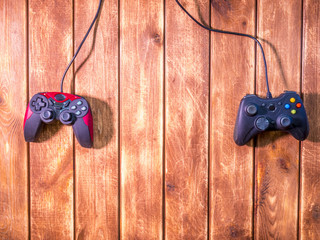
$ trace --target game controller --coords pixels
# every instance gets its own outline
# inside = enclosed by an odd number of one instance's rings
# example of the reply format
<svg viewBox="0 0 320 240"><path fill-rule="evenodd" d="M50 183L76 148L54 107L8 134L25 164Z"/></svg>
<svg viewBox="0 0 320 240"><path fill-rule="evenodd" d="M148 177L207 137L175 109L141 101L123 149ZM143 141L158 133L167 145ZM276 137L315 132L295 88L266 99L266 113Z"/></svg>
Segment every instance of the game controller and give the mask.
<svg viewBox="0 0 320 240"><path fill-rule="evenodd" d="M309 133L309 126L306 112L300 97L295 91L286 91L277 98L270 98L264 99L252 94L246 96L241 100L234 130L234 140L237 145L241 146L247 143L252 138L258 134L270 130L277 130L289 132L295 139L302 141L306 139Z"/></svg>
<svg viewBox="0 0 320 240"><path fill-rule="evenodd" d="M93 144L93 122L90 107L87 101L82 97L76 95L58 92L42 92L34 95L28 105L24 120L24 134L26 142L34 142L43 123L49 124L57 120L66 125L72 125L74 133L80 145L86 148L91 148Z"/></svg>

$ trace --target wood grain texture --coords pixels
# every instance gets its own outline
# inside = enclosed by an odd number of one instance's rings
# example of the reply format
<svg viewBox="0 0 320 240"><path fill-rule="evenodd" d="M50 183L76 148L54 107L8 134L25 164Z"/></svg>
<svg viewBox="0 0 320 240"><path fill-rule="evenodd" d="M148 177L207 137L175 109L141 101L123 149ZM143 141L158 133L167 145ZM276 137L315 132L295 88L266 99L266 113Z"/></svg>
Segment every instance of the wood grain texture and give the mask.
<svg viewBox="0 0 320 240"><path fill-rule="evenodd" d="M121 214L121 239L162 239L162 198L163 122L163 24L163 2L155 0L143 1L120 0L120 50L121 54L120 61L120 140L121 162Z"/></svg>
<svg viewBox="0 0 320 240"><path fill-rule="evenodd" d="M39 143L30 143L30 177L31 199L31 239L73 239L73 142L72 127L63 125L57 122L55 124L45 126L42 131L39 138ZM72 56L73 37L72 30L72 0L43 1L29 0L29 54L30 60L29 93L30 97L39 92L54 91L59 91L60 81L61 77L68 62ZM70 88L71 71L68 75L68 80L65 84L65 92Z"/></svg>
<svg viewBox="0 0 320 240"><path fill-rule="evenodd" d="M257 34L266 52L272 94L276 97L285 90L301 90L310 123L310 136L300 145L292 136L278 132L267 132L245 146L237 148L232 137L239 102L246 93L255 93L264 98L266 93L264 67L260 52L250 39L207 32L190 20L172 0L104 0L102 11L97 27L91 32L65 82L65 90L85 97L91 105L94 119L94 149L83 149L74 138L71 127L57 123L45 126L37 143L26 144L23 135L23 118L28 101L36 93L46 91L59 91L62 74L92 21L99 1L71 0L1 0L0 5L0 140L0 239L237 239L320 239L319 155L320 151L319 112L320 2L316 0L265 1L261 0L181 0L182 4L199 20L209 25L211 8L211 26L221 29Z"/></svg>
<svg viewBox="0 0 320 240"><path fill-rule="evenodd" d="M301 211L300 222L300 239L320 239L320 197L319 193L320 187L320 172L319 168L320 140L319 120L320 110L319 106L320 100L320 86L318 83L320 80L320 2L316 0L309 0L304 1L303 12L303 67L302 87L304 99L304 103L308 115L310 127L310 134L307 140L302 142L301 171L301 176L300 207Z"/></svg>
<svg viewBox="0 0 320 240"><path fill-rule="evenodd" d="M233 133L239 105L242 98L247 94L254 94L255 74L255 48L254 41L250 39L237 36L227 35L212 32L211 39L211 98L210 171L210 224L210 239L230 239L234 238L243 239L252 239L252 222L253 200L252 202L253 191L252 187L253 181L253 154L252 141L249 145L240 147L236 145L233 139ZM211 25L215 28L255 35L255 1L251 0L238 1L224 2L224 4L218 1L211 2L213 7Z"/></svg>
<svg viewBox="0 0 320 240"><path fill-rule="evenodd" d="M298 198L299 178L299 142L290 135L279 132L269 132L259 136L255 153L255 219L254 228L255 238L260 239L274 238L279 239L297 239ZM301 0L285 1L263 1L259 0L257 8L258 10L258 30L257 34L264 47L269 68L270 87L274 97L278 96L285 90L300 91L301 35ZM261 53L258 50L257 61L257 94L263 97L266 97L266 91L264 69Z"/></svg>
<svg viewBox="0 0 320 240"><path fill-rule="evenodd" d="M75 93L83 96L89 101L93 115L94 127L94 145L92 149L86 149L81 147L77 142L75 148L75 189L76 193L75 197L76 205L75 213L76 235L76 239L118 239L119 228L118 213L118 105L118 1L116 0L103 1L100 17L78 56L75 66L76 71L75 88ZM75 51L79 45L89 26L98 7L99 1L93 1L77 0L75 3Z"/></svg>
<svg viewBox="0 0 320 240"><path fill-rule="evenodd" d="M206 239L208 231L207 221L208 197L208 128L209 66L209 33L198 26L184 13L174 1L166 1L166 47L165 52L166 56L165 63L166 72L165 107L166 111L165 130L165 239ZM205 0L199 1L182 1L183 5L195 16L205 22L209 23L209 3Z"/></svg>
<svg viewBox="0 0 320 240"><path fill-rule="evenodd" d="M27 104L27 33L26 28L27 24L26 5L26 1L20 0L4 0L0 2L0 32L1 32L0 45L0 141L0 239L27 239L29 234L28 227L28 168L27 145L24 141L23 134L23 127L24 111Z"/></svg>

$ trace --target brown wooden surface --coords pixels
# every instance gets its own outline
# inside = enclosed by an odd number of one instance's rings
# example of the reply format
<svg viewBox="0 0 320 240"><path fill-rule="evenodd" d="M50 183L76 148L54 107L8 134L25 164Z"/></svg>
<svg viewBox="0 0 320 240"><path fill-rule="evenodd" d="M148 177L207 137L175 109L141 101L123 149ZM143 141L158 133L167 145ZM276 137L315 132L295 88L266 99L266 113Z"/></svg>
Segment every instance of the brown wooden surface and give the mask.
<svg viewBox="0 0 320 240"><path fill-rule="evenodd" d="M159 1L142 1L120 0L120 126L120 172L121 176L120 183L120 216L121 228L120 236L124 239L157 239L162 237L162 179L163 141L162 137L163 131L163 29L163 3Z"/></svg>
<svg viewBox="0 0 320 240"><path fill-rule="evenodd" d="M182 12L174 1L166 1L166 45L165 54L166 58L165 107L166 114L165 119L165 239L203 239L207 238L208 196L208 114L209 78L209 33L198 27ZM201 11L201 17L205 22L209 22L209 5L207 1L188 2L181 2L195 15Z"/></svg>
<svg viewBox="0 0 320 240"><path fill-rule="evenodd" d="M278 132L270 132L258 137L257 144L255 150L255 210L254 214L255 218L254 226L255 236L258 239L266 239L270 238L285 239L297 239L299 175L299 142L289 135ZM300 65L301 47L301 0L293 0L291 1L273 1L268 4L263 1L258 1L257 11L258 25L257 35L264 45L267 61L269 68L270 87L274 96L280 95L283 91L288 89L299 92L300 90L300 79L301 69ZM264 97L266 91L264 69L262 57L258 50L257 61L257 94Z"/></svg>
<svg viewBox="0 0 320 240"><path fill-rule="evenodd" d="M27 93L27 21L26 2L19 0L13 1L0 1L0 30L1 34L0 43L0 136L1 139L0 144L0 239L27 239L29 234L28 225L28 162L27 145L24 141L22 128L24 116L24 110L28 100Z"/></svg>
<svg viewBox="0 0 320 240"><path fill-rule="evenodd" d="M108 0L103 2L101 14L97 24L84 46L83 44L82 52L76 60L75 69L76 73L75 84L75 92L88 100L92 111L94 124L94 136L95 140L93 148L89 150L81 147L76 140L75 149L75 217L76 239L117 239L119 231L118 212L118 203L119 199L118 194L118 10L118 2ZM92 19L97 10L98 5L97 1L87 1L83 0L75 2L75 52L78 47L89 26Z"/></svg>
<svg viewBox="0 0 320 240"><path fill-rule="evenodd" d="M34 94L43 91L59 91L59 81L68 62L77 48L92 20L99 1L71 0L40 1L36 0L2 0L0 6L0 239L298 239L320 239L319 162L319 85L320 4L318 0L266 1L181 0L182 4L200 21L217 28L257 35L265 49L269 69L270 87L275 98L285 90L296 90L303 96L310 124L310 137L301 144L288 134L271 132L263 134L245 146L239 148L233 141L233 129L240 100L246 93L256 93L260 96L265 97L264 68L260 51L250 39L207 32L195 24L179 9L174 0L105 0L97 26L93 30L66 78L65 90L85 97L91 105L94 121L94 148L83 149L72 134L72 127L56 123L44 128L37 143L25 144L23 136L23 119L27 103Z"/></svg>
<svg viewBox="0 0 320 240"><path fill-rule="evenodd" d="M30 217L31 225L30 227L32 239L69 239L73 237L73 211L73 190L74 186L73 177L73 141L72 128L65 126L57 122L52 125L47 125L43 128L39 138L40 143L30 143ZM72 23L73 19L72 10L72 1L61 0L49 2L45 2L34 0L29 0L29 96L44 91L60 91L58 82L62 75L69 59L72 57L73 37ZM68 80L65 84L65 91L70 90L70 78L72 74L69 73Z"/></svg>
<svg viewBox="0 0 320 240"><path fill-rule="evenodd" d="M301 189L300 194L300 212L299 231L301 239L320 239L320 178L319 157L320 147L319 143L320 139L319 120L320 111L319 107L320 99L320 88L319 84L320 78L320 14L320 2L316 0L309 0L304 1L303 10L303 35L302 76L302 89L305 103L308 113L310 128L310 135L307 141L303 142L301 148L301 180L300 185Z"/></svg>
<svg viewBox="0 0 320 240"><path fill-rule="evenodd" d="M211 100L210 157L210 220L209 224L210 228L210 239L229 239L233 238L248 239L252 238L252 214L253 204L252 200L253 168L253 155L252 140L249 146L240 147L234 144L233 137L234 126L237 115L239 104L245 93L254 93L255 67L255 54L254 41L248 38L244 38L216 33L212 33L211 38ZM226 3L219 5L218 0L213 2L211 25L217 28L255 35L255 1L249 0L245 1L233 1L229 4ZM229 64L232 60L233 64Z"/></svg>

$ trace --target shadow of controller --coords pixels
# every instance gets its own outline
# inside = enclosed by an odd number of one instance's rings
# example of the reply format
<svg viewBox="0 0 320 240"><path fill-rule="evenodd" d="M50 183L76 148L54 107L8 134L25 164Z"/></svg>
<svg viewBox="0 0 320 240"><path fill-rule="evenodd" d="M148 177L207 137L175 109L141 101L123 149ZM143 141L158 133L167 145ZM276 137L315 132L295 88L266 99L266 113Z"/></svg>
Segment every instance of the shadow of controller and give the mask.
<svg viewBox="0 0 320 240"><path fill-rule="evenodd" d="M99 99L87 96L84 96L90 104L93 116L93 137L94 135L93 148L96 149L100 149L104 147L109 144L115 133L115 129L114 118L113 112L109 104L106 102Z"/></svg>

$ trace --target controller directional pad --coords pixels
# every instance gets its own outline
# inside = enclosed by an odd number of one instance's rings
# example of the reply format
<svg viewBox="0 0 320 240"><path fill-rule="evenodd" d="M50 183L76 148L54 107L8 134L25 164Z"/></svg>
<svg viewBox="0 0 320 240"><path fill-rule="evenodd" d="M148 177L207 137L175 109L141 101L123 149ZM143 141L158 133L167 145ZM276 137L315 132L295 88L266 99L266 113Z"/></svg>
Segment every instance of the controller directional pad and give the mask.
<svg viewBox="0 0 320 240"><path fill-rule="evenodd" d="M43 100L42 98L37 98L36 100L32 102L32 107L33 105L36 111L41 111L43 107L44 108L46 105L46 104Z"/></svg>

